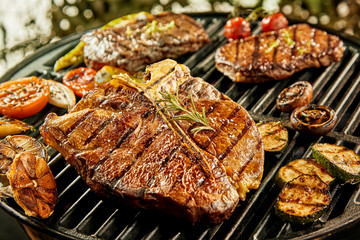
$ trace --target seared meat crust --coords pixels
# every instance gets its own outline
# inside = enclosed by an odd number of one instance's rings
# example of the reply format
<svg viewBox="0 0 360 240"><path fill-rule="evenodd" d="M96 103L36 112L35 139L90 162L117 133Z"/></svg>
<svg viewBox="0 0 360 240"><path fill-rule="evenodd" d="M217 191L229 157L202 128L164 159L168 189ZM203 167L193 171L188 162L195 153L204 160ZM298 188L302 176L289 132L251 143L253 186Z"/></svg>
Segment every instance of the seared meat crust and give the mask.
<svg viewBox="0 0 360 240"><path fill-rule="evenodd" d="M343 54L343 42L336 36L328 34L324 31L311 27L306 24L296 24L278 31L266 32L243 39L230 42L219 48L216 53L215 60L217 69L235 82L252 83L257 83L272 80L281 80L289 77L296 72L306 68L327 66L334 62L340 61Z"/></svg>
<svg viewBox="0 0 360 240"><path fill-rule="evenodd" d="M84 60L86 65L91 68L98 70L106 65L122 68L132 72L140 70L147 65L166 58L176 58L186 53L196 51L210 40L203 27L190 17L182 14L177 14L169 12L163 12L156 15L151 15L143 19L132 22L125 26L121 27L115 27L104 29L97 29L83 36L81 40L85 42L84 53Z"/></svg>
<svg viewBox="0 0 360 240"><path fill-rule="evenodd" d="M188 68L171 60L166 60L148 67L146 73L147 83L143 84L128 81L121 76L118 77L116 86L109 84L101 86L84 97L69 114L59 117L52 113L48 115L41 129L41 133L46 143L59 151L72 166L76 169L93 191L106 196L117 196L123 201L131 205L152 209L157 209L176 216L187 219L192 223L202 221L216 224L230 217L240 199L244 201L247 191L258 188L262 176L264 155L262 141L254 122L244 109L201 79L191 77ZM202 131L194 136L190 131L195 125L186 121L171 121L171 113L160 111L161 103L157 102L159 91L174 91L178 83L179 89L179 99L183 105L188 106L190 90L196 102L196 108L199 112L204 106L209 123L216 131Z"/></svg>

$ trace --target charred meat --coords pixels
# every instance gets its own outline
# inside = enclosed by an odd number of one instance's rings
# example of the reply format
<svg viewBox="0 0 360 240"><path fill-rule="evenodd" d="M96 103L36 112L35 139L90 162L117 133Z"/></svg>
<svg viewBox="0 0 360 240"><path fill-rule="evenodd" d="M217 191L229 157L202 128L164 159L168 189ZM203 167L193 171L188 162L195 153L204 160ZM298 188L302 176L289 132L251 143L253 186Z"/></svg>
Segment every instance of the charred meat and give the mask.
<svg viewBox="0 0 360 240"><path fill-rule="evenodd" d="M219 48L216 53L215 60L217 69L235 82L252 83L258 83L273 80L281 80L289 77L296 72L307 68L316 67L327 66L334 62L340 61L343 54L343 42L336 36L329 34L324 31L311 27L306 24L298 24L277 31L267 32L244 39L233 41Z"/></svg>
<svg viewBox="0 0 360 240"><path fill-rule="evenodd" d="M147 65L166 58L176 58L186 53L196 51L210 40L203 27L190 17L182 14L177 14L169 12L164 12L157 15L150 15L130 23L125 26L102 29L97 29L83 36L81 40L85 42L84 53L84 60L86 65L91 68L98 70L106 65L122 68L132 72L138 71Z"/></svg>
<svg viewBox="0 0 360 240"><path fill-rule="evenodd" d="M88 94L68 114L61 116L50 113L41 129L41 133L46 143L57 149L76 170L94 191L105 196L114 196L131 205L151 209L156 209L188 220L192 223L202 221L216 224L230 217L239 200L245 200L246 194L252 189L257 189L261 181L263 170L264 153L262 140L254 122L246 110L210 85L199 78L192 77L188 68L171 60L165 60L147 67L143 84L133 82L120 75L111 82L101 86ZM204 130L194 134L191 130L198 124L184 120L174 120L174 116L181 113L163 111L160 92L166 92L177 95L180 104L189 109L195 106L197 112L204 110L208 123L214 130Z"/></svg>

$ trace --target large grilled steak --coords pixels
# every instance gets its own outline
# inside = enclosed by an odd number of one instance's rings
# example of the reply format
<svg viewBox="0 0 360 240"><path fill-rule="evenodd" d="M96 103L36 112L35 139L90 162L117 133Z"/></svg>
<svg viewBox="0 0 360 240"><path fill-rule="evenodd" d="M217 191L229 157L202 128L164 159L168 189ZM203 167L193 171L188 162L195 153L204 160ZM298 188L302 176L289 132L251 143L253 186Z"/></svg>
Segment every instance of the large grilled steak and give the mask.
<svg viewBox="0 0 360 240"><path fill-rule="evenodd" d="M217 224L231 215L239 200L244 200L250 189L257 189L262 178L264 153L262 140L255 124L245 109L201 79L192 77L187 67L172 60L165 60L147 67L144 84L132 82L123 75L116 76L112 82L99 87L84 97L67 115L59 116L53 113L48 115L41 129L41 133L46 143L59 151L96 193L108 196L117 196L122 201L132 205L150 209L156 209L188 220L193 223L201 221ZM190 93L194 101L196 110L200 112L204 106L207 120L213 130L204 130L195 134L190 130L198 125L186 120L173 120L173 116L180 113L163 111L160 92L169 92L175 94L177 89L179 102L188 109L191 108Z"/></svg>
<svg viewBox="0 0 360 240"><path fill-rule="evenodd" d="M328 34L324 31L311 27L306 24L298 24L277 31L267 32L244 39L233 41L219 48L216 53L215 60L217 69L235 82L252 83L257 83L272 80L282 80L303 69L313 67L327 66L336 61L340 61L343 54L343 42L336 36Z"/></svg>
<svg viewBox="0 0 360 240"><path fill-rule="evenodd" d="M143 68L147 65L166 58L176 58L186 53L196 51L210 40L203 27L190 17L186 15L167 12L163 12L157 15L144 16L144 18L133 21L125 26L102 29L97 29L83 36L81 40L85 42L84 53L84 61L87 66L97 70L106 65L124 68L126 70L135 72Z"/></svg>

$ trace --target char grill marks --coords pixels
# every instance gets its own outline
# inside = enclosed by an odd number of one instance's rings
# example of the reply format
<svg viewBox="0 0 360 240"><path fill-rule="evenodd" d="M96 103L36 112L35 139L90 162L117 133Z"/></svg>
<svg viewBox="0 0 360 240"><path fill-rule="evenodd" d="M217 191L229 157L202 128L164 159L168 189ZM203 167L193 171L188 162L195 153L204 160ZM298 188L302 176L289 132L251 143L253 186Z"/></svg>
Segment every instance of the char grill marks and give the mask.
<svg viewBox="0 0 360 240"><path fill-rule="evenodd" d="M210 181L203 169L199 164L195 153L168 126L144 98L140 96L133 97L141 94L133 90L130 95L135 99L145 100L137 109L130 105L120 111L109 108L105 110L95 106L93 101L91 108L80 109L80 106L89 106L84 98L72 113L59 117L52 114L47 119L41 130L46 142L60 151L69 163L76 168L79 173L93 190L103 195L118 195L130 204L147 208L154 208L166 210L175 206L183 211L175 214L187 218L192 222L203 220L216 223L228 217L232 212L237 204L238 198L236 191L229 182L227 176L217 159L207 154L201 154L209 165L214 180ZM131 92L128 88L124 87L119 91L110 92L101 90L98 92L110 94L106 98L117 98L119 94L123 96ZM93 97L102 95L93 93ZM151 114L142 114L150 110ZM101 100L97 104L102 104ZM81 118L82 122L78 123Z"/></svg>
<svg viewBox="0 0 360 240"><path fill-rule="evenodd" d="M336 36L328 34L321 30L309 26L305 24L298 24L277 31L262 33L262 34L231 42L221 47L217 50L215 59L218 70L222 72L234 81L239 82L253 83L266 81L271 79L280 80L288 77L296 72L306 68L314 67L329 66L332 62L341 60L343 52L342 41Z"/></svg>
<svg viewBox="0 0 360 240"><path fill-rule="evenodd" d="M149 16L145 19L134 21L123 27L116 27L105 29L97 29L90 33L84 35L82 39L85 43L84 52L85 62L87 66L95 69L99 69L103 66L108 65L124 68L129 71L136 71L149 64L165 58L176 58L188 52L192 52L197 50L202 46L210 41L204 29L193 19L185 15L166 12ZM152 31L146 31L150 28L147 24L155 22L156 27L161 26L172 25L164 30L153 29Z"/></svg>
<svg viewBox="0 0 360 240"><path fill-rule="evenodd" d="M124 202L145 208L154 208L189 219L193 223L201 220L217 223L229 217L233 211L239 199L244 200L248 191L259 186L262 175L264 154L262 140L253 120L243 108L218 91L214 87L200 79L191 77L188 68L171 60L164 60L147 68L145 85L132 82L125 83L120 74L114 81L118 80L119 86L115 87L109 83L98 88L85 96L73 109L70 113L60 117L51 113L40 130L45 142L60 151L68 162L73 166L92 189L99 194L119 196ZM159 111L162 103L156 102L159 98L159 91L169 91L175 94L177 85L180 104L191 109L189 91L195 100L195 107L197 111L205 110L208 121L215 131L201 131L195 137L189 129L195 125L190 121L171 121L173 113Z"/></svg>
<svg viewBox="0 0 360 240"><path fill-rule="evenodd" d="M255 123L245 109L217 90L211 85L198 78L190 76L189 69L170 60L164 60L158 68L162 67L162 74L150 75L148 86L143 88L144 94L154 101L159 98L158 92L163 92L168 91L175 95L176 93L176 87L178 84L178 96L180 104L184 106L188 109L192 109L192 104L190 98L190 93L194 100L196 111L201 112L204 107L207 120L214 131L202 131L194 136L191 129L199 125L188 121L169 121L176 129L180 129L180 134L184 135L194 143L195 147L204 150L221 161L228 175L233 182L238 191L241 200L245 200L246 193L251 189L256 189L260 183L263 167L263 144ZM181 112L169 112L167 116L171 119L172 116L182 114ZM161 72L156 70L156 63L151 72Z"/></svg>
<svg viewBox="0 0 360 240"><path fill-rule="evenodd" d="M286 194L283 194L283 193L279 195L279 201L285 203L292 203L296 204L300 206L304 206L308 208L313 207L313 211L318 208L323 208L327 205L325 204L324 204L322 200L328 198L327 194L328 190L320 185L318 186L306 186L302 184L292 183L291 182L286 185L286 188L290 189L290 193ZM303 193L308 192L314 195L310 197L306 194L300 194ZM298 207L299 210L302 207Z"/></svg>

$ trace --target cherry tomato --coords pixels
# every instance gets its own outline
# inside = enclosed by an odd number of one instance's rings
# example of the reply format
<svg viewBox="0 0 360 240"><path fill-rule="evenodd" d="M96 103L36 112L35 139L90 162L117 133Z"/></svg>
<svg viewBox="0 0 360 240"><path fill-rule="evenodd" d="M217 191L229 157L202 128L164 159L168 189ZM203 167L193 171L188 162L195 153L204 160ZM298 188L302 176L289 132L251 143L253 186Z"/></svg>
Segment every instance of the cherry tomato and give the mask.
<svg viewBox="0 0 360 240"><path fill-rule="evenodd" d="M95 84L94 79L97 72L94 70L89 68L83 67L81 67L70 71L64 75L63 79L63 83L71 89L72 89L77 96L81 97L85 95L88 91L92 90L95 86Z"/></svg>
<svg viewBox="0 0 360 240"><path fill-rule="evenodd" d="M11 80L0 84L0 113L7 116L18 119L29 117L37 113L43 109L46 105L49 99L50 92L49 87L43 79L39 79L33 75L32 77L22 78L15 80Z"/></svg>
<svg viewBox="0 0 360 240"><path fill-rule="evenodd" d="M263 18L261 22L262 30L263 32L274 31L284 28L288 27L288 21L284 15L282 13L278 12Z"/></svg>
<svg viewBox="0 0 360 240"><path fill-rule="evenodd" d="M233 40L241 38L244 38L250 35L250 32L251 30L249 22L244 19L245 18L240 17L236 17L228 20L225 25L225 30L224 34L228 40Z"/></svg>

